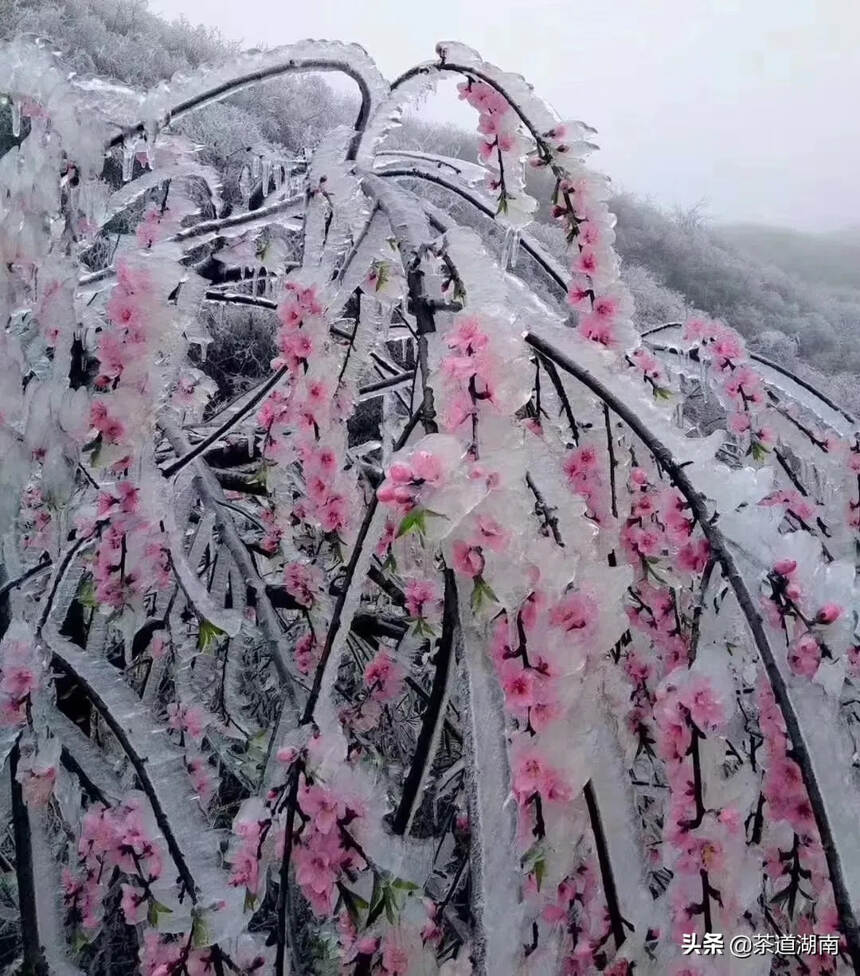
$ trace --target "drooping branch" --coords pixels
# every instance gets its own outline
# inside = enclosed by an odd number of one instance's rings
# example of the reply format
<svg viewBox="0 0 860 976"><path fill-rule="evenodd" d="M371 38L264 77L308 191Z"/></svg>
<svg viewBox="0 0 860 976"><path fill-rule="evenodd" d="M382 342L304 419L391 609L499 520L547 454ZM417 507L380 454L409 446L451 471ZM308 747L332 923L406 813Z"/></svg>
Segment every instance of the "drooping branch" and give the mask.
<svg viewBox="0 0 860 976"><path fill-rule="evenodd" d="M458 196L492 221L496 221L497 216L496 211L467 187L434 171L429 171L416 166L409 167L387 167L377 172L377 176L389 178L411 178L435 184ZM552 282L566 295L568 288L567 276L564 271L533 237L525 233L521 233L518 246L538 264Z"/></svg>
<svg viewBox="0 0 860 976"><path fill-rule="evenodd" d="M392 825L395 833L404 834L408 831L419 802L420 792L432 762L444 714L456 631L459 625L459 611L453 570L446 568L443 573L444 582L442 628L441 635L434 658L434 675L411 765L407 774L400 802L393 818Z"/></svg>
<svg viewBox="0 0 860 976"><path fill-rule="evenodd" d="M725 539L708 510L704 497L693 485L684 469L647 426L639 414L590 372L540 336L530 332L524 336L524 341L589 389L612 408L646 446L683 496L709 543L715 560L720 564L724 578L728 581L746 621L783 717L792 746L792 757L801 771L827 861L837 909L855 970L860 974L860 932L846 881L845 867L833 833L832 825L812 760L794 705L763 626L760 614Z"/></svg>
<svg viewBox="0 0 860 976"><path fill-rule="evenodd" d="M56 633L46 633L46 643L52 653L52 667L72 680L84 693L115 737L134 770L141 788L148 798L152 811L184 887L192 901L197 903L199 895L197 884L175 830L175 825L191 818L189 798L177 795L165 785L166 767L183 768L183 757L166 743L163 736L159 736L160 768L158 773L154 770L150 753L154 738L152 726L145 720L141 703L120 677L106 673L102 662L91 661L85 653ZM198 831L204 832L202 821L197 827Z"/></svg>
<svg viewBox="0 0 860 976"><path fill-rule="evenodd" d="M257 70L242 74L183 101L166 111L159 120L159 129L181 119L184 115L269 80L291 73L312 71L343 74L355 81L361 96L361 103L355 124L356 136L353 140L347 158L354 159L359 144L358 138L365 128L372 109L372 98L368 79L351 64L344 60L331 58L308 57L299 55ZM146 125L142 122L113 137L106 148L111 148L122 144L129 131L142 135L146 132Z"/></svg>
<svg viewBox="0 0 860 976"><path fill-rule="evenodd" d="M15 859L24 967L23 971L34 976L49 976L49 971L40 942L33 858L28 810L23 798L22 786L17 778L17 774L20 751L16 741L9 757L9 774L11 785L12 809L12 824L15 847Z"/></svg>
<svg viewBox="0 0 860 976"><path fill-rule="evenodd" d="M169 478L174 476L204 453L214 444L226 436L242 422L267 395L273 391L288 374L288 366L283 366L269 377L244 404L229 417L215 430L191 449L161 470L164 476Z"/></svg>

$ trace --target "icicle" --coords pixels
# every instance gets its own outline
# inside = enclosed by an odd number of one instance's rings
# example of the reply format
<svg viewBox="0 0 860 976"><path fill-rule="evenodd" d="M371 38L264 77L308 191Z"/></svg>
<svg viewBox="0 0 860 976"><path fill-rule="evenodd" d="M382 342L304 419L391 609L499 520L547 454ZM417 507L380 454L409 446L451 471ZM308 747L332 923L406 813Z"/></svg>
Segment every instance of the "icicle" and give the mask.
<svg viewBox="0 0 860 976"><path fill-rule="evenodd" d="M520 232L518 228L512 227L508 227L506 230L500 260L501 267L505 270L515 268L516 266L519 248Z"/></svg>
<svg viewBox="0 0 860 976"><path fill-rule="evenodd" d="M21 108L19 103L13 99L10 100L11 118L12 135L15 139L19 138L21 126Z"/></svg>
<svg viewBox="0 0 860 976"><path fill-rule="evenodd" d="M137 135L127 135L123 137L122 148L122 176L123 182L129 182L132 177L134 159L137 141Z"/></svg>
<svg viewBox="0 0 860 976"><path fill-rule="evenodd" d="M247 165L243 167L239 177L238 185L245 207L249 204L252 185L251 173Z"/></svg>
<svg viewBox="0 0 860 976"><path fill-rule="evenodd" d="M146 123L145 129L146 151L148 166L150 170L155 170L155 144L159 129L156 119Z"/></svg>
<svg viewBox="0 0 860 976"><path fill-rule="evenodd" d="M271 173L271 162L268 158L264 158L262 165L262 191L264 199L269 194L269 185Z"/></svg>
<svg viewBox="0 0 860 976"><path fill-rule="evenodd" d="M260 156L255 154L252 158L251 173L252 180L256 181L261 176L262 164L262 160Z"/></svg>
<svg viewBox="0 0 860 976"><path fill-rule="evenodd" d="M519 228L514 228L511 245L510 261L509 265L512 270L517 267L519 257L521 232Z"/></svg>

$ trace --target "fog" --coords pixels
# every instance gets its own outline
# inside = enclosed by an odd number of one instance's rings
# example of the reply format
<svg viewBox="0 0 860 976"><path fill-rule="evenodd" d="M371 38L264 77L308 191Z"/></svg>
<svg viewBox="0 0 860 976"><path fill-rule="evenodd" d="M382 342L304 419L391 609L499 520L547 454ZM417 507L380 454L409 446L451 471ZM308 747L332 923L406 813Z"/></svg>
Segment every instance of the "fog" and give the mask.
<svg viewBox="0 0 860 976"><path fill-rule="evenodd" d="M353 40L366 47L390 77L417 61L432 57L435 41L454 38L477 48L489 60L525 75L564 117L582 118L598 128L601 151L596 163L622 187L670 206L690 207L699 204L713 219L763 222L825 232L860 222L860 129L852 103L860 89L860 6L851 0L613 0L603 4L514 0L435 0L417 5L396 0L318 0L308 3L256 0L228 3L206 0L153 0L152 11L219 28L225 37L252 46L281 44L308 36ZM429 109L434 118L461 118L449 97Z"/></svg>

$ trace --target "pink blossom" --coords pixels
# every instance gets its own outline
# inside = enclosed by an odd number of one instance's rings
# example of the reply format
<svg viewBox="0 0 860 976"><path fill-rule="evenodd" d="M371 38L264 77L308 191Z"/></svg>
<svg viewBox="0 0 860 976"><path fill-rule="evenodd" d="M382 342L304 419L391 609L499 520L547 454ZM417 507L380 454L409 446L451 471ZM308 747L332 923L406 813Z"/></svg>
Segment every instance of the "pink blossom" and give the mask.
<svg viewBox="0 0 860 976"><path fill-rule="evenodd" d="M547 802L564 802L570 799L570 791L560 773L546 762L535 747L527 746L515 754L513 766L513 790L518 802L521 806L527 804L534 793L538 793Z"/></svg>
<svg viewBox="0 0 860 976"><path fill-rule="evenodd" d="M346 804L333 791L326 787L318 785L304 786L300 793L300 804L303 812L313 820L313 826L314 830L324 834L328 834L335 830L338 819L346 816Z"/></svg>
<svg viewBox="0 0 860 976"><path fill-rule="evenodd" d="M718 698L710 681L703 677L693 677L681 691L679 700L689 711L691 720L702 731L715 731L725 722L725 712L723 704Z"/></svg>
<svg viewBox="0 0 860 976"><path fill-rule="evenodd" d="M838 604L831 602L823 605L819 610L816 616L816 620L819 624L828 625L836 621L843 614L843 608Z"/></svg>
<svg viewBox="0 0 860 976"><path fill-rule="evenodd" d="M525 668L519 660L510 659L502 662L500 670L501 685L505 695L506 704L513 711L524 711L536 704L536 677L533 669Z"/></svg>
<svg viewBox="0 0 860 976"><path fill-rule="evenodd" d="M382 941L382 966L386 976L408 976L410 969L410 961L409 954L405 946L397 940L393 932L388 932Z"/></svg>
<svg viewBox="0 0 860 976"><path fill-rule="evenodd" d="M382 648L367 665L364 673L365 681L371 690L371 697L379 701L388 701L396 697L401 691L405 677L405 672L402 664L398 661L386 650Z"/></svg>
<svg viewBox="0 0 860 976"><path fill-rule="evenodd" d="M148 899L144 890L135 885L123 883L121 887L122 892L121 907L127 924L134 925L146 920L148 905Z"/></svg>
<svg viewBox="0 0 860 976"><path fill-rule="evenodd" d="M704 570L710 556L710 545L707 539L701 539L684 544L678 554L678 564L681 568L698 574Z"/></svg>
<svg viewBox="0 0 860 976"><path fill-rule="evenodd" d="M461 355L472 356L486 348L489 342L489 337L482 331L479 319L475 316L458 317L457 325L454 331L447 337L446 342L449 348L457 350Z"/></svg>
<svg viewBox="0 0 860 976"><path fill-rule="evenodd" d="M296 872L296 880L303 888L317 914L328 914L332 906L332 897L337 876L337 865L324 850L313 850L299 845L295 850L293 856Z"/></svg>
<svg viewBox="0 0 860 976"><path fill-rule="evenodd" d="M813 634L808 632L804 634L793 643L788 653L788 662L791 669L795 674L809 678L813 678L821 663L822 652L818 640Z"/></svg>
<svg viewBox="0 0 860 976"><path fill-rule="evenodd" d="M300 605L308 608L314 605L320 582L319 573L316 567L300 562L294 562L286 564L284 572L285 589Z"/></svg>
<svg viewBox="0 0 860 976"><path fill-rule="evenodd" d="M409 579L405 587L405 597L407 612L413 618L425 618L425 605L438 602L440 597L438 586L430 580L418 579Z"/></svg>
<svg viewBox="0 0 860 976"><path fill-rule="evenodd" d="M797 564L796 560L787 559L783 559L774 564L774 568L773 571L777 574L786 577L793 575L797 568Z"/></svg>
<svg viewBox="0 0 860 976"><path fill-rule="evenodd" d="M510 539L510 532L504 528L497 520L485 515L479 515L476 520L476 528L475 545L479 547L485 547L497 552L503 551L507 546Z"/></svg>
<svg viewBox="0 0 860 976"><path fill-rule="evenodd" d="M460 573L470 578L479 577L484 570L485 562L480 548L471 545L458 539L453 545L452 550L454 568Z"/></svg>
<svg viewBox="0 0 860 976"><path fill-rule="evenodd" d="M576 631L586 635L590 633L596 625L598 614L598 605L592 596L582 591L571 591L564 597L551 609L549 619L551 625L569 633Z"/></svg>

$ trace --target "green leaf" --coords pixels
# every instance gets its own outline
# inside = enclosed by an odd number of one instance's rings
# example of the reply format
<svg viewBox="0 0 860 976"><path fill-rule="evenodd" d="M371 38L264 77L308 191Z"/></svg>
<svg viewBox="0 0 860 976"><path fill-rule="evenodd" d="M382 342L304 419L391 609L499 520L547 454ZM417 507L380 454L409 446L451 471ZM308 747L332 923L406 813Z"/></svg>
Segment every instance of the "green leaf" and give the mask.
<svg viewBox="0 0 860 976"><path fill-rule="evenodd" d="M413 622L413 633L417 636L424 636L432 638L436 636L436 632L432 626L422 617L412 618Z"/></svg>
<svg viewBox="0 0 860 976"><path fill-rule="evenodd" d="M172 914L172 909L152 898L149 903L147 917L149 924L157 927L160 914Z"/></svg>
<svg viewBox="0 0 860 976"><path fill-rule="evenodd" d="M386 887L384 896L385 912L388 922L392 925L396 924L397 918L397 906L391 894L390 888Z"/></svg>
<svg viewBox="0 0 860 976"><path fill-rule="evenodd" d="M366 927L368 928L373 925L383 912L385 905L385 893L386 889L385 884L381 882L378 874L374 873L374 878L369 911L367 916Z"/></svg>
<svg viewBox="0 0 860 976"><path fill-rule="evenodd" d="M396 558L390 550L382 567L384 572L390 572L395 573L397 570L397 565Z"/></svg>
<svg viewBox="0 0 860 976"><path fill-rule="evenodd" d="M203 912L192 910L192 946L195 948L203 948L211 944L212 941L210 929Z"/></svg>
<svg viewBox="0 0 860 976"><path fill-rule="evenodd" d="M428 509L420 508L415 508L406 515L401 522L397 532L397 538L409 534L410 532L417 531L422 535L426 532L426 517L447 518L447 516Z"/></svg>
<svg viewBox="0 0 860 976"><path fill-rule="evenodd" d="M200 623L198 638L198 648L204 652L212 642L218 637L226 633L208 620L203 619Z"/></svg>
<svg viewBox="0 0 860 976"><path fill-rule="evenodd" d="M672 399L672 392L667 388L656 386L653 389L654 398L657 400L667 401Z"/></svg>
<svg viewBox="0 0 860 976"><path fill-rule="evenodd" d="M98 603L95 592L95 588L91 579L86 579L80 586L77 595L77 600L85 608L93 609L98 607Z"/></svg>
<svg viewBox="0 0 860 976"><path fill-rule="evenodd" d="M417 890L420 887L416 884L405 879L395 878L391 883L391 887L397 890L410 893Z"/></svg>
<svg viewBox="0 0 860 976"><path fill-rule="evenodd" d="M253 911L256 905L257 899L255 895L246 888L243 907L243 911L246 912Z"/></svg>
<svg viewBox="0 0 860 976"><path fill-rule="evenodd" d="M770 452L768 448L763 445L760 441L753 439L751 442L750 450L749 452L755 461L762 461L766 459Z"/></svg>
<svg viewBox="0 0 860 976"><path fill-rule="evenodd" d="M367 902L340 882L338 882L337 886L345 907L354 925L358 926L360 918L360 911L369 909Z"/></svg>
<svg viewBox="0 0 860 976"><path fill-rule="evenodd" d="M545 860L545 844L542 840L538 840L521 856L521 865L526 872L532 871L539 860Z"/></svg>
<svg viewBox="0 0 860 976"><path fill-rule="evenodd" d="M373 269L376 273L377 277L376 280L375 291L380 291L390 279L389 265L388 262L382 261L373 262Z"/></svg>
<svg viewBox="0 0 860 976"><path fill-rule="evenodd" d="M533 869L535 876L537 890L540 892L546 869L546 861L542 856L535 864Z"/></svg>
<svg viewBox="0 0 860 976"><path fill-rule="evenodd" d="M471 607L473 612L477 612L481 609L485 602L498 603L499 601L491 587L480 577L476 577L471 597Z"/></svg>
<svg viewBox="0 0 860 976"><path fill-rule="evenodd" d="M414 531L422 535L426 532L426 513L424 509L416 508L409 512L402 520L396 534L397 539Z"/></svg>

